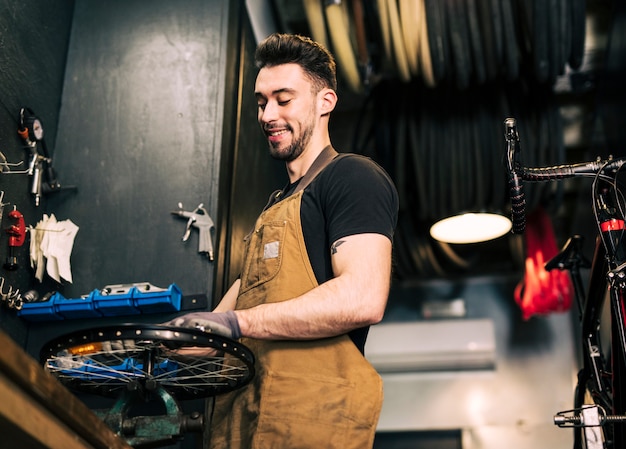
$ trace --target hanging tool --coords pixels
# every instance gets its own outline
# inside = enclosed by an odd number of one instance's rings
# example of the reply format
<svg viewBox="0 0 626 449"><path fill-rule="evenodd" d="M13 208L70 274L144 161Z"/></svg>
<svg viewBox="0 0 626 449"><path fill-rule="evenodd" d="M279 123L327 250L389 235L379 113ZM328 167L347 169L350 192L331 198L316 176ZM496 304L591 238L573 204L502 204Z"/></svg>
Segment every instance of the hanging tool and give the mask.
<svg viewBox="0 0 626 449"><path fill-rule="evenodd" d="M17 257L15 252L16 248L20 247L24 244L26 233L26 228L24 218L21 212L18 211L14 205L14 209L8 214L8 217L17 221L17 223L12 225L5 230L9 237L8 247L9 251L4 268L8 270L15 270L18 268Z"/></svg>
<svg viewBox="0 0 626 449"><path fill-rule="evenodd" d="M49 154L47 146L44 137L44 131L41 121L30 108L25 107L20 109L18 133L25 143L30 151L30 157L29 166L27 172L29 176L32 176L31 191L34 197L36 207L40 204L41 195L57 192L61 190L76 190L76 186L66 186L62 187L56 176L55 170L52 167L52 159ZM42 151L42 154L39 153L39 147Z"/></svg>
<svg viewBox="0 0 626 449"><path fill-rule="evenodd" d="M171 212L171 214L188 219L186 229L182 239L183 242L187 241L190 235L192 226L199 230L199 245L198 252L207 254L211 262L214 258L211 230L214 228L214 223L201 202L192 212L184 210L182 203L178 203L179 210Z"/></svg>

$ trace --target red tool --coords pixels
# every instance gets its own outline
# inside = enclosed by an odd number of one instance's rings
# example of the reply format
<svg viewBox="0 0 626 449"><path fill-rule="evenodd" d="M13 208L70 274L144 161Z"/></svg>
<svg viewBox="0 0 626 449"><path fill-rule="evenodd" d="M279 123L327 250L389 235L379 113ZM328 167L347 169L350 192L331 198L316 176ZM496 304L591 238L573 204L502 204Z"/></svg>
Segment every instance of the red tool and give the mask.
<svg viewBox="0 0 626 449"><path fill-rule="evenodd" d="M9 213L8 217L17 221L17 223L12 225L5 230L9 237L9 252L4 268L8 270L15 270L18 268L17 257L15 253L15 248L22 246L24 244L26 233L26 228L23 215L14 207L14 210Z"/></svg>

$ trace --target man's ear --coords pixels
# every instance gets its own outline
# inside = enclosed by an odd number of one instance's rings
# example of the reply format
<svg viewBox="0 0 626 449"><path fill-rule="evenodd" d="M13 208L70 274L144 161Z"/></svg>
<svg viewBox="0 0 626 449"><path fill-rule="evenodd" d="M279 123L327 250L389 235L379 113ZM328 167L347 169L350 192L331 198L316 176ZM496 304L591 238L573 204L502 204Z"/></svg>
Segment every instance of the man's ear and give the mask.
<svg viewBox="0 0 626 449"><path fill-rule="evenodd" d="M320 106L320 111L323 116L333 111L336 105L338 98L336 93L333 89L325 88L320 91L318 95L319 102Z"/></svg>

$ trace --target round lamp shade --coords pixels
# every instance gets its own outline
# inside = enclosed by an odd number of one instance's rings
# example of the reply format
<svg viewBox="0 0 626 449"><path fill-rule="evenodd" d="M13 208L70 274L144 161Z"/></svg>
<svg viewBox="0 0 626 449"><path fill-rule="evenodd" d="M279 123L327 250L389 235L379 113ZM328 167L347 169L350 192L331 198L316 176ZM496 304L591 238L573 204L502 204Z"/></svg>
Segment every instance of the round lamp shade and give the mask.
<svg viewBox="0 0 626 449"><path fill-rule="evenodd" d="M466 213L454 216L443 219L434 224L430 229L430 233L433 238L442 242L457 244L464 244L482 242L494 239L502 236L511 230L512 225L511 220L499 214L489 213Z"/></svg>

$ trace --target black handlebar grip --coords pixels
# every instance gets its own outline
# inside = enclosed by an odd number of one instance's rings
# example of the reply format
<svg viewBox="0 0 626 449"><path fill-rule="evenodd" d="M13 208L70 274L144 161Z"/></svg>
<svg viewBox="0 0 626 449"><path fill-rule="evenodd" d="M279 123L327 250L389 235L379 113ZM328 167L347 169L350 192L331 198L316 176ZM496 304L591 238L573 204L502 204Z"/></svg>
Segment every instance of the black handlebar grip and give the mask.
<svg viewBox="0 0 626 449"><path fill-rule="evenodd" d="M519 152L519 138L516 126L516 120L513 118L508 118L504 120L505 130L505 137L507 144L507 153L506 162L508 177L511 206L512 233L517 234L521 234L525 231L526 219L525 215L526 203L523 187L523 180L519 171L519 163L516 156Z"/></svg>
<svg viewBox="0 0 626 449"><path fill-rule="evenodd" d="M511 212L512 228L511 230L513 234L523 234L526 223L526 214L525 216L526 202L523 187L523 182L517 171L514 170L509 173L509 187L511 203Z"/></svg>

